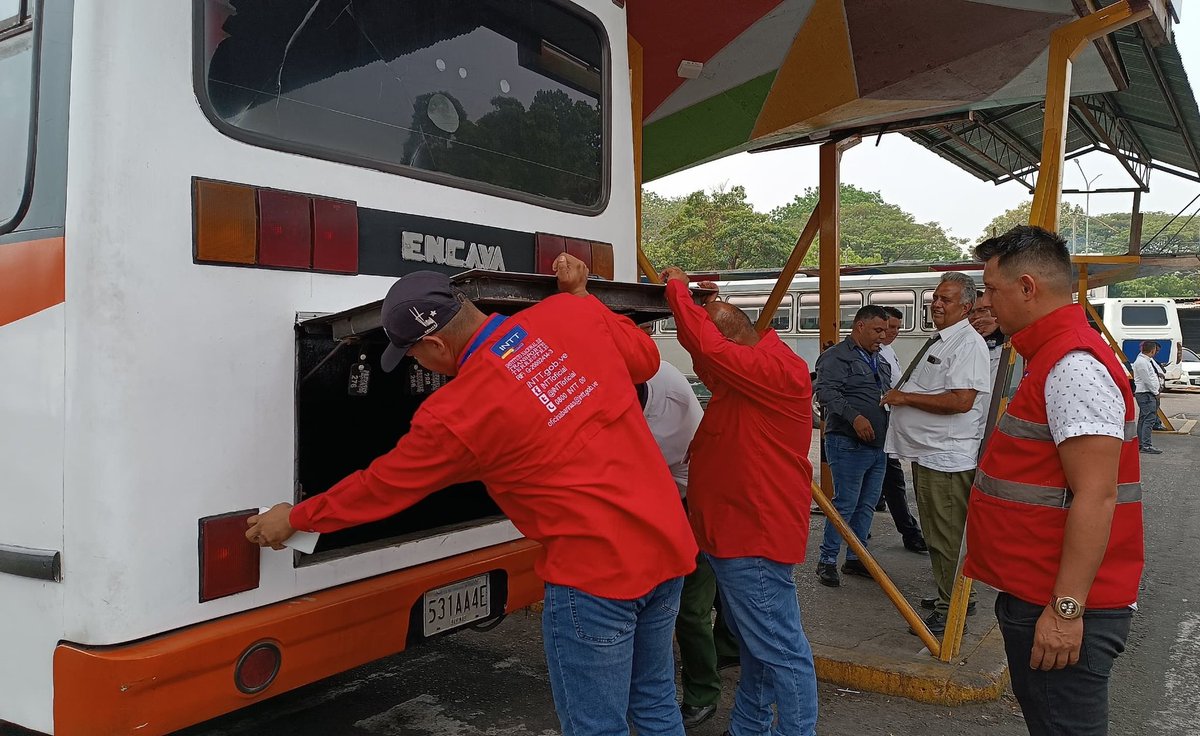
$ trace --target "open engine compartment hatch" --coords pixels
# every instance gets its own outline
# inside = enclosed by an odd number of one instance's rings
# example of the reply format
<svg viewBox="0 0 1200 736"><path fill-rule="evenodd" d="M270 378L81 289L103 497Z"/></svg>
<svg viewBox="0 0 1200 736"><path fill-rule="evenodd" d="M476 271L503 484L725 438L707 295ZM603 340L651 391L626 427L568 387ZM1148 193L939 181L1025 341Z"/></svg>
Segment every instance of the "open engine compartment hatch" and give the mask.
<svg viewBox="0 0 1200 736"><path fill-rule="evenodd" d="M550 275L471 270L452 276L451 282L485 313L493 312L512 314L557 293L557 277ZM615 312L628 317L640 325L671 317L671 313L665 297L665 286L655 284L618 282L590 278L587 291ZM338 313L302 320L299 324L302 329L313 334L324 332L336 340L365 334L381 329L381 300ZM706 289L692 288L693 296L713 293Z"/></svg>
<svg viewBox="0 0 1200 736"><path fill-rule="evenodd" d="M296 332L296 502L321 493L351 473L367 467L372 460L390 450L408 429L420 403L452 378L426 370L408 357L391 373L382 372L379 359L388 342L381 325L381 300L338 313L297 319ZM297 553L296 564L305 565L497 522L504 518L480 482L470 482L437 491L390 518L322 535L313 555ZM453 282L483 311L510 315L559 292L555 276L473 271L452 277ZM610 308L642 324L671 316L663 286L590 280L588 290Z"/></svg>

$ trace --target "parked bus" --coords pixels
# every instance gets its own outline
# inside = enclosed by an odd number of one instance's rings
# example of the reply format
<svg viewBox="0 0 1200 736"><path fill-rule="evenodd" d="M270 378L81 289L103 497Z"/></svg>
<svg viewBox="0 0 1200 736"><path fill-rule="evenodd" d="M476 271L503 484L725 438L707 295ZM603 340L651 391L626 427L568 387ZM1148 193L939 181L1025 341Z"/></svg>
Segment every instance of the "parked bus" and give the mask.
<svg viewBox="0 0 1200 736"><path fill-rule="evenodd" d="M1181 326L1177 307L1174 300L1167 298L1103 298L1090 301L1130 363L1136 359L1144 341L1154 341L1160 346L1153 358L1163 367L1168 381L1175 381L1180 379L1183 343Z"/></svg>
<svg viewBox="0 0 1200 736"><path fill-rule="evenodd" d="M55 734L165 734L460 628L485 624L541 598L542 585L531 569L537 546L521 537L478 485L443 492L391 519L323 537L313 554L264 554L244 540L245 519L261 506L317 493L396 443L415 407L441 380L410 365L388 376L376 369L386 337L346 319L318 318L380 300L396 277L417 269L549 272L552 259L566 249L604 276L633 282L636 264L632 120L624 10L609 0L480 0L469 4L358 0L354 4L239 0L116 3L61 0L0 0L0 506L0 720Z"/></svg>

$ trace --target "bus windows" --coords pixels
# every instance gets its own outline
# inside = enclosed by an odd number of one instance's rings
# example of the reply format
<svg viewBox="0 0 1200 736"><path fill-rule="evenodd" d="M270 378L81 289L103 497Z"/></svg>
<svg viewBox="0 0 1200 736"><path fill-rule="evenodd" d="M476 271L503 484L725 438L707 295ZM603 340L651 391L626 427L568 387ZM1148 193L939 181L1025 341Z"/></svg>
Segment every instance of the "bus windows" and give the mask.
<svg viewBox="0 0 1200 736"><path fill-rule="evenodd" d="M902 320L901 331L912 331L916 326L916 298L914 292L906 290L898 290L896 291L873 291L869 296L869 303L874 305L897 308L902 314Z"/></svg>
<svg viewBox="0 0 1200 736"><path fill-rule="evenodd" d="M1162 305L1123 305L1121 309L1121 323L1125 326L1148 326L1155 327L1168 325L1167 309Z"/></svg>
<svg viewBox="0 0 1200 736"><path fill-rule="evenodd" d="M0 0L0 233L7 232L14 224L27 186L29 153L33 142L30 138L30 124L33 76L34 37L27 11L21 11L28 4L13 0Z"/></svg>
<svg viewBox="0 0 1200 736"><path fill-rule="evenodd" d="M757 324L762 308L766 304L767 296L729 296L726 301L740 308L745 312L753 323ZM792 296L786 295L782 300L769 326L778 332L785 332L791 329L793 300Z"/></svg>
<svg viewBox="0 0 1200 736"><path fill-rule="evenodd" d="M863 305L863 298L861 293L856 292L844 293L840 295L839 324L840 331L849 332L853 327L854 317L857 312Z"/></svg>
<svg viewBox="0 0 1200 736"><path fill-rule="evenodd" d="M279 3L266 0L198 0L203 8L197 93L206 112L221 131L253 144L440 181L452 177L461 186L576 211L599 212L606 196L606 40L599 26L552 0L521 2L428 3L421 0L356 0L352 11L344 4Z"/></svg>
<svg viewBox="0 0 1200 736"><path fill-rule="evenodd" d="M798 310L798 317L799 329L815 331L819 329L819 309L820 295L816 293L801 294ZM840 294L839 329L844 332L848 332L853 326L853 319L855 314L862 305L863 295L858 292L844 292Z"/></svg>
<svg viewBox="0 0 1200 736"><path fill-rule="evenodd" d="M922 329L925 331L934 331L935 327L932 321L931 308L934 290L927 289L922 292L922 302L921 319Z"/></svg>

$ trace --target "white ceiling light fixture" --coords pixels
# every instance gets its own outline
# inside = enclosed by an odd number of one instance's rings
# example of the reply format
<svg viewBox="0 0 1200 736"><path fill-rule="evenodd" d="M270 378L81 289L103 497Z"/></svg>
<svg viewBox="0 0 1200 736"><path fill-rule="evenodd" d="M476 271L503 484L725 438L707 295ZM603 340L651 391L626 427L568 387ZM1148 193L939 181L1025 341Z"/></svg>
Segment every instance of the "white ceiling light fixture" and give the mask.
<svg viewBox="0 0 1200 736"><path fill-rule="evenodd" d="M682 60L677 68L677 75L682 78L689 79L695 79L699 77L703 69L703 63L694 61Z"/></svg>

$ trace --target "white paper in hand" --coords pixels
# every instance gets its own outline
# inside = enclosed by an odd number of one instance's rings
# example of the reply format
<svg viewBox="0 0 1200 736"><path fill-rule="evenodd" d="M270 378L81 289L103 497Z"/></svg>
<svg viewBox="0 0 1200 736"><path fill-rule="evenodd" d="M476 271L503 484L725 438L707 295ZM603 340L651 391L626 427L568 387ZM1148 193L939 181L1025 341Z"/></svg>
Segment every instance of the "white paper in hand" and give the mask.
<svg viewBox="0 0 1200 736"><path fill-rule="evenodd" d="M313 554L321 533L313 532L297 531L284 542L284 546L306 554ZM270 510L266 507L260 507L260 513L264 513Z"/></svg>

